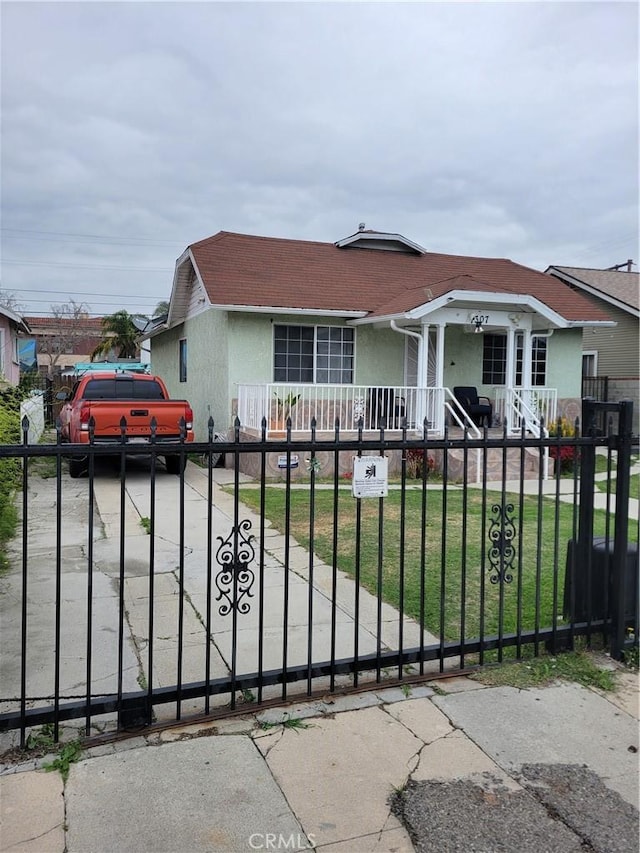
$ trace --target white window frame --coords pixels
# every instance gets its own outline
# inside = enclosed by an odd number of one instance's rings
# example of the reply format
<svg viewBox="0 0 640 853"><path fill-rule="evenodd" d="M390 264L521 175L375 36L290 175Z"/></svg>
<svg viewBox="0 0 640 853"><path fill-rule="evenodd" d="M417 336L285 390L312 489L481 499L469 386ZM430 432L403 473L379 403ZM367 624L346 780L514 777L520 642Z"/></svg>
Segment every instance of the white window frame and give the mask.
<svg viewBox="0 0 640 853"><path fill-rule="evenodd" d="M582 373L582 375L588 377L593 378L598 376L598 350L583 350L582 353L583 367L584 365L584 356L591 357L593 360L593 373L587 374Z"/></svg>
<svg viewBox="0 0 640 853"><path fill-rule="evenodd" d="M274 323L272 335L272 376L274 382L288 384L339 385L350 385L354 384L356 369L356 330L352 327L348 326L324 324L308 324L288 322L286 323ZM286 379L282 380L275 378L276 368L275 360L276 354L276 327L303 328L313 329L313 382L303 382ZM351 355L351 382L321 382L317 381L318 369L318 329L339 330L343 332L348 330L351 334L353 351Z"/></svg>
<svg viewBox="0 0 640 853"><path fill-rule="evenodd" d="M188 353L187 338L179 338L179 382L183 383L187 382L188 376L187 362L188 360Z"/></svg>

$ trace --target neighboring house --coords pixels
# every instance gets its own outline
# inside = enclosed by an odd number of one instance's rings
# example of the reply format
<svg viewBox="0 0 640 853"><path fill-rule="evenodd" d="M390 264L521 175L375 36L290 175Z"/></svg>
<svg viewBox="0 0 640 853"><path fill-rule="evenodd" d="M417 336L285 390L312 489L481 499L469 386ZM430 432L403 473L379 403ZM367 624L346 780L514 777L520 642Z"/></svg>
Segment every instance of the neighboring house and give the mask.
<svg viewBox="0 0 640 853"><path fill-rule="evenodd" d="M640 275L636 272L613 269L606 270L558 266L549 266L546 273L565 283L577 293L581 294L594 305L606 311L617 324L615 328L587 327L583 330L582 347L584 390L586 395L614 401L629 399L634 400L634 433L639 433L640 329Z"/></svg>
<svg viewBox="0 0 640 853"><path fill-rule="evenodd" d="M477 427L453 394L455 386L473 386L491 401L491 425L504 424L516 431L524 420L529 428L539 429L541 416L548 422L561 414L573 419L580 414L583 329L614 327L608 311L551 277L508 260L434 254L400 235L362 229L335 243L268 238L223 232L189 246L177 261L167 323L150 335L152 371L163 376L174 396L188 398L194 410L197 440L206 440L208 417L213 416L217 431L228 432L237 413L246 439L258 437L263 417L267 419L268 437L282 433L289 414L293 432L308 432L311 416L316 418L318 432L332 433L338 417L343 432L356 430L361 418L365 431L399 427L405 420L412 435L421 434L425 421L430 435L441 435L446 425Z"/></svg>
<svg viewBox="0 0 640 853"><path fill-rule="evenodd" d="M50 376L57 375L74 367L77 363L90 361L91 353L103 338L102 318L83 317L79 318L49 317L30 317L28 322L36 342L37 364L40 372Z"/></svg>
<svg viewBox="0 0 640 853"><path fill-rule="evenodd" d="M30 329L26 321L9 308L0 306L0 383L7 383L11 385L18 385L20 378L20 364L19 343L22 335L29 335Z"/></svg>

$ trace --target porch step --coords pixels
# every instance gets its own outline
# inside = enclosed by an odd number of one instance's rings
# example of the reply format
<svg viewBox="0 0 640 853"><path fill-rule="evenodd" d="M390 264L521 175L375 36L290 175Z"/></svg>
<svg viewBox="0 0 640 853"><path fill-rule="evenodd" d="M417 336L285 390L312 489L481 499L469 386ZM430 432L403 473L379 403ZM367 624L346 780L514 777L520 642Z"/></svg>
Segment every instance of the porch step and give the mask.
<svg viewBox="0 0 640 853"><path fill-rule="evenodd" d="M486 476L488 481L508 480L519 480L521 476L521 449L516 447L506 448L506 456L501 448L470 449L467 454L467 478L468 482L474 482L482 476L484 464L484 456L486 452ZM522 471L523 479L535 479L539 478L540 458L538 450L533 448L524 448ZM455 448L448 451L448 476L450 480L464 480L464 453L462 449ZM553 460L549 460L548 476L553 473ZM436 461L436 465L441 469L442 459Z"/></svg>

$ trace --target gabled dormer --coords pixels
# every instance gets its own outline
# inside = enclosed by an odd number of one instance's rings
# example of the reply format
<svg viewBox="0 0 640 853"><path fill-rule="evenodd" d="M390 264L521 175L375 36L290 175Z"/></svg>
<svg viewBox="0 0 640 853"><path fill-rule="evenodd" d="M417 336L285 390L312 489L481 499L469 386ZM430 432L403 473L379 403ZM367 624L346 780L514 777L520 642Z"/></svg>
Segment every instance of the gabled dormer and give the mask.
<svg viewBox="0 0 640 853"><path fill-rule="evenodd" d="M390 251L421 255L426 254L426 249L397 233L380 232L366 228L364 223L360 223L358 232L338 241L334 245L338 248L351 248Z"/></svg>

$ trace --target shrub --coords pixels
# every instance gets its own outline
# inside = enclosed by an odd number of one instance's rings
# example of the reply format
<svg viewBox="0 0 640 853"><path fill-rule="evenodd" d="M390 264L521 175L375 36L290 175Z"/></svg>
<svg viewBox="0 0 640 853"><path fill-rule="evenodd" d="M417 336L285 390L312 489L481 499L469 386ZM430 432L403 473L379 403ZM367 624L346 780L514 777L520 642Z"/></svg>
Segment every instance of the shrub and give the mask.
<svg viewBox="0 0 640 853"><path fill-rule="evenodd" d="M19 482L19 477L21 469L20 460L15 458L0 458L0 569L6 565L6 559L4 555L4 544L14 536L17 516L13 500L15 490ZM21 440L20 415L20 403L24 397L24 392L18 388L10 388L0 392L0 445L20 444Z"/></svg>
<svg viewBox="0 0 640 853"><path fill-rule="evenodd" d="M579 448L569 445L549 447L550 456L555 460L556 473L559 467L560 473L569 473L573 471L580 458ZM552 424L549 429L549 435L554 437L569 438L575 437L576 429L574 424L566 418L558 418L556 423Z"/></svg>
<svg viewBox="0 0 640 853"><path fill-rule="evenodd" d="M411 478L421 478L423 475L423 470L425 454L423 449L410 449L406 451L407 476ZM427 457L427 473L433 472L435 466L435 460L431 457Z"/></svg>
<svg viewBox="0 0 640 853"><path fill-rule="evenodd" d="M576 433L575 424L565 417L561 417L554 423L549 426L549 435L556 437L558 436L567 438L568 437L574 437Z"/></svg>
<svg viewBox="0 0 640 853"><path fill-rule="evenodd" d="M556 462L556 472L559 467L561 473L568 473L573 472L575 465L579 462L580 456L578 447L564 445L559 447L550 446L550 455Z"/></svg>

